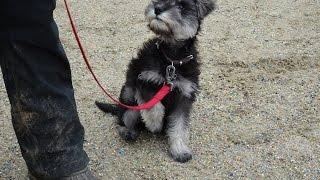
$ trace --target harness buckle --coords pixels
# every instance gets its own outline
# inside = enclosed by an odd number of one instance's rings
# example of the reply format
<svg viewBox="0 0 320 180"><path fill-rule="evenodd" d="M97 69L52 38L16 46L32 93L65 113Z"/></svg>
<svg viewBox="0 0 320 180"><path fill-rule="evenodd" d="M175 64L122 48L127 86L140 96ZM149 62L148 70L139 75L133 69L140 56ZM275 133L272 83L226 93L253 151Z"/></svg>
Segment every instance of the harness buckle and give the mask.
<svg viewBox="0 0 320 180"><path fill-rule="evenodd" d="M173 89L174 81L175 81L177 77L176 70L175 66L173 65L173 61L172 64L167 66L166 69L166 83L170 85L171 87L171 92Z"/></svg>

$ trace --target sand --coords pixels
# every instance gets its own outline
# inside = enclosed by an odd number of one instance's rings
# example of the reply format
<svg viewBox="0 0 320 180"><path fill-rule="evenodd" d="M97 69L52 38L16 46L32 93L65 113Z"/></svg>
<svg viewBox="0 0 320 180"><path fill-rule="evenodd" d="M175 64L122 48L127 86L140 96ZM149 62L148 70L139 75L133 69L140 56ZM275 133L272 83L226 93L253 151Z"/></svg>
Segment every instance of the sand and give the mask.
<svg viewBox="0 0 320 180"><path fill-rule="evenodd" d="M271 0L267 1L249 0L237 1L226 0L218 2L218 9L205 20L199 38L199 48L202 59L201 92L194 107L190 129L190 146L194 154L193 160L185 164L176 163L168 155L167 138L145 133L135 142L129 144L120 139L115 130L115 118L99 111L93 104L95 100L108 101L97 87L86 69L70 29L62 1L58 1L55 17L60 29L60 36L70 60L79 114L86 131L85 149L91 159L90 168L102 179L320 179L320 10L320 2L316 0ZM71 4L81 37L88 51L94 70L112 93L117 96L123 82L127 64L144 42L154 35L147 29L143 13L148 0L135 1L89 0L78 1L72 0ZM26 179L26 167L20 153L10 120L10 109L3 82L0 79L0 127L0 179Z"/></svg>

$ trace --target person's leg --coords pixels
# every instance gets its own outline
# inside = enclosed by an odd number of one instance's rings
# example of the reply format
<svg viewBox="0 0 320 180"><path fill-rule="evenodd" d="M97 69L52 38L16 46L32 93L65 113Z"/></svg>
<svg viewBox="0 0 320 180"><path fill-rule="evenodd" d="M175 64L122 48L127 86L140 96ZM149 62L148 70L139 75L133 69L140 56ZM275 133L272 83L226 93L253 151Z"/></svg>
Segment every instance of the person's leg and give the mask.
<svg viewBox="0 0 320 180"><path fill-rule="evenodd" d="M55 23L52 22L47 25L28 27L29 31L38 32L21 39L13 38L1 39L0 44L0 63L7 91L11 104L12 120L16 135L24 158L28 167L29 172L36 178L45 179L59 178L81 171L86 168L89 160L83 148L84 130L79 120L77 113L72 84L69 63L59 40ZM14 29L12 32L19 34L19 29Z"/></svg>

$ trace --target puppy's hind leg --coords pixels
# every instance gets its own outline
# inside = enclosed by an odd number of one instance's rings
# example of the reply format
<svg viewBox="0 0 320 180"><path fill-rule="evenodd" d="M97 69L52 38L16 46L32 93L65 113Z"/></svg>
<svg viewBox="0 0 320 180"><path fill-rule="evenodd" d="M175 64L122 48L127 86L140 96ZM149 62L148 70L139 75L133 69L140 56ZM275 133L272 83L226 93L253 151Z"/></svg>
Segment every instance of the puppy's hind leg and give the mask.
<svg viewBox="0 0 320 180"><path fill-rule="evenodd" d="M128 110L123 114L122 119L123 124L124 122L124 126L119 125L117 128L119 134L122 138L123 139L127 141L132 141L136 140L139 135L139 130L137 130L136 125L137 125L140 118L140 112L138 111Z"/></svg>
<svg viewBox="0 0 320 180"><path fill-rule="evenodd" d="M118 127L117 128L118 132L122 139L126 140L127 141L132 141L136 140L139 135L140 131L136 129L138 128L136 127L140 120L140 112L138 111L131 110L122 108L122 112L120 116L119 117L120 122ZM128 86L123 86L120 96L120 101L126 104L131 105L136 105L135 99L134 96L134 89Z"/></svg>

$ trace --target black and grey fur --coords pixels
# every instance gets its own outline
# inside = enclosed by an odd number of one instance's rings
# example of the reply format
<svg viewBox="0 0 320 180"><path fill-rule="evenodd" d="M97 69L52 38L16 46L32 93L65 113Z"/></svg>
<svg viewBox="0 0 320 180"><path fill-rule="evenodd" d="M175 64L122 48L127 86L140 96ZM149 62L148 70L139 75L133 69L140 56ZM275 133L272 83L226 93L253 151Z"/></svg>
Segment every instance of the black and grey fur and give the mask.
<svg viewBox="0 0 320 180"><path fill-rule="evenodd" d="M132 60L129 64L125 82L120 95L120 101L126 104L135 106L146 102L151 99L166 81L166 67L171 64L168 58L173 59L182 59L192 54L193 59L181 65L175 65L177 77L173 84L173 90L166 98L149 110L136 111L130 110L117 106L96 102L97 106L103 111L117 115L119 120L119 124L118 131L121 137L126 140L134 140L138 137L141 125L153 133L157 133L165 130L169 138L170 148L170 153L175 160L181 162L186 162L192 158L192 153L188 146L188 129L189 117L196 94L199 88L199 76L200 74L198 54L196 47L196 36L199 32L201 23L204 17L210 13L214 8L214 2L211 0L153 0L147 7L145 13L149 28L158 36L145 43L143 48L138 52L138 56Z"/></svg>

